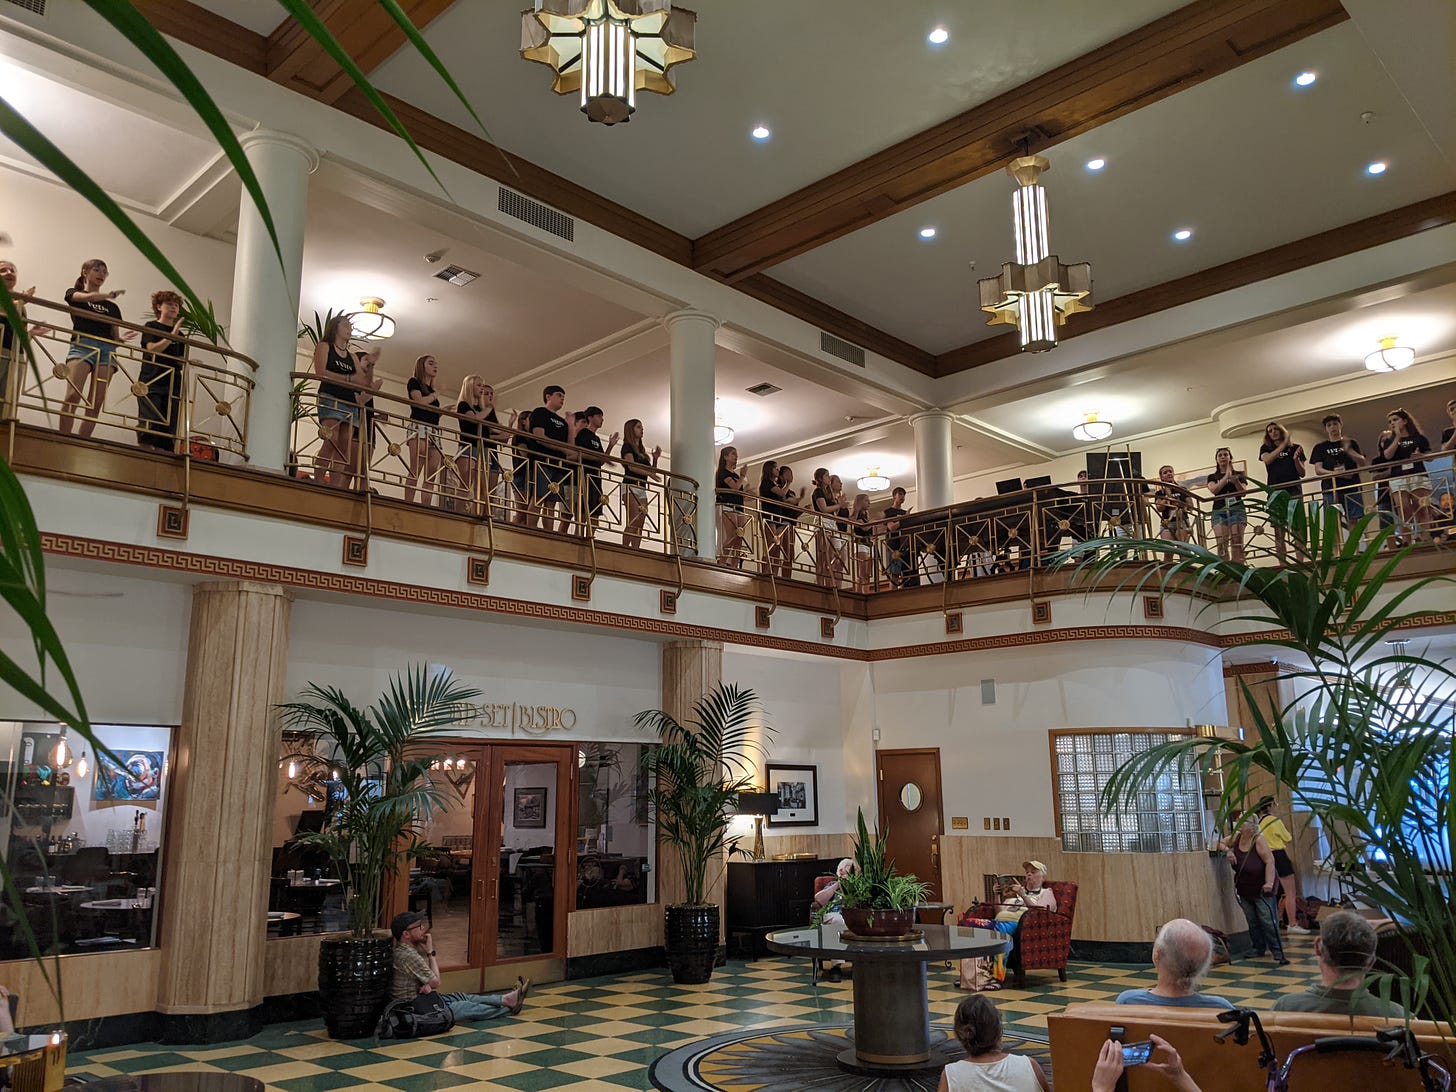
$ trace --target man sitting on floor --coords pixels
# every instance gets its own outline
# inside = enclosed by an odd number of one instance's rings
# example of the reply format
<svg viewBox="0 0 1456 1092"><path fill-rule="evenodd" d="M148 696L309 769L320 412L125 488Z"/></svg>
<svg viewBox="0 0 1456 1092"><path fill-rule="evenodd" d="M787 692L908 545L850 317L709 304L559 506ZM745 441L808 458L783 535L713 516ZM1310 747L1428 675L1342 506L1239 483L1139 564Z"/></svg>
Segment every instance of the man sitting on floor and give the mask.
<svg viewBox="0 0 1456 1092"><path fill-rule="evenodd" d="M1364 979L1375 960L1377 937L1374 927L1357 913L1342 910L1330 914L1321 921L1315 948L1319 963L1320 983L1309 986L1305 992L1284 995L1273 1005L1274 1011L1368 1015L1403 1019L1406 1014L1401 1006L1371 994L1366 987Z"/></svg>
<svg viewBox="0 0 1456 1092"><path fill-rule="evenodd" d="M1187 919L1179 918L1165 923L1154 941L1152 956L1158 982L1150 989L1132 989L1122 992L1115 1001L1119 1004L1153 1005L1175 1007L1204 1007L1224 1010L1236 1007L1222 996L1197 992L1197 988L1210 966L1213 954L1212 939L1201 926Z"/></svg>
<svg viewBox="0 0 1456 1092"><path fill-rule="evenodd" d="M405 912L396 915L391 924L394 941L391 1000L409 1000L420 994L437 990L440 981L437 957L432 938L425 926L426 914ZM488 995L448 993L442 995L456 1021L491 1020L507 1014L516 1015L521 1011L530 987L530 979L518 977L516 988L504 994Z"/></svg>

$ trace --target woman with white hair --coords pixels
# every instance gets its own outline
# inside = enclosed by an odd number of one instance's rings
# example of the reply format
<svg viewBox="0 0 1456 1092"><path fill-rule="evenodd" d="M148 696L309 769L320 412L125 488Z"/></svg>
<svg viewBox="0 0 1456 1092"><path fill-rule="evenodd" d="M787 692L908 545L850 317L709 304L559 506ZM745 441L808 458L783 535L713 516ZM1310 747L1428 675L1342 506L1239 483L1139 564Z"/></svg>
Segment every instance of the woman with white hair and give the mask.
<svg viewBox="0 0 1456 1092"><path fill-rule="evenodd" d="M852 872L857 871L857 866L851 858L843 858L836 867L836 879L815 894L816 922L843 925L844 919L842 914L843 898L840 891L841 881ZM821 964L821 973L828 981L837 982L842 980L844 968L850 965L847 961L836 959Z"/></svg>

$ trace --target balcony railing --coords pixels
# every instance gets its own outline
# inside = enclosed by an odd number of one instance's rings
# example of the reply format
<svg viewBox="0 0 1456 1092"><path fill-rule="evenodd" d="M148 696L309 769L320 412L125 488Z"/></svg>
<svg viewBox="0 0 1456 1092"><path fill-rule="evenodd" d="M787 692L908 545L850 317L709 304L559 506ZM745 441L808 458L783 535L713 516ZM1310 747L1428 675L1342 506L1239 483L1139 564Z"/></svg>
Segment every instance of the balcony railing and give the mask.
<svg viewBox="0 0 1456 1092"><path fill-rule="evenodd" d="M249 406L257 364L241 354L185 335L171 338L173 348L147 353L142 340L155 343L162 334L131 322L116 320L117 338L78 334L71 328L72 316L96 320L95 313L43 299L26 300L34 362L21 359L18 341L0 370L4 375L0 422L16 420L82 436L138 444L156 451L215 461L246 461Z"/></svg>

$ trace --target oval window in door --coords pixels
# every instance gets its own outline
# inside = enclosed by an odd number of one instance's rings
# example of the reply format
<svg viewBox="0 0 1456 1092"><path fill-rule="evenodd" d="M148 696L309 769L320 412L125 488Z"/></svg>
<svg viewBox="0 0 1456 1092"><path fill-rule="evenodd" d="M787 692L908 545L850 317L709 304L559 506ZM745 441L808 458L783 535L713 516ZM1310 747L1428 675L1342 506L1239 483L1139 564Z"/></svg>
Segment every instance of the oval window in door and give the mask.
<svg viewBox="0 0 1456 1092"><path fill-rule="evenodd" d="M902 786L899 797L901 803L905 810L911 812L918 810L922 802L922 793L920 788L915 782L908 782Z"/></svg>

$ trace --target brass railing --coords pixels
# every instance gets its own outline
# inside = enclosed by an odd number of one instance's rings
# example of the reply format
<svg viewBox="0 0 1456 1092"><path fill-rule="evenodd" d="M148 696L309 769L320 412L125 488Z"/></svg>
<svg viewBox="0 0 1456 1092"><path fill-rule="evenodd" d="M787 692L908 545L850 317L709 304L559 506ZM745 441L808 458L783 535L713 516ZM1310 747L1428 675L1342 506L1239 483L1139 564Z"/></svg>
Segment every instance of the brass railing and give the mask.
<svg viewBox="0 0 1456 1092"><path fill-rule="evenodd" d="M94 313L36 297L25 302L33 360L22 359L18 337L1 370L5 373L0 389L0 421L17 421L102 440L137 444L154 451L216 461L246 462L249 406L257 364L241 354L192 337L180 336L172 339L183 347L178 357L144 351L142 340L158 341L159 333L132 322L118 319L116 339L75 333L71 317L97 318Z"/></svg>
<svg viewBox="0 0 1456 1092"><path fill-rule="evenodd" d="M320 418L319 377L310 371L291 374L295 389L290 460L294 474L329 486L406 500L490 523L535 528L667 554L696 550L696 484L692 479L658 468L630 467L621 460L572 445L563 445L502 425L479 422L443 408L435 426L412 421L409 400L331 378L326 382L356 391L357 413L349 406L351 420L341 427L334 418Z"/></svg>

